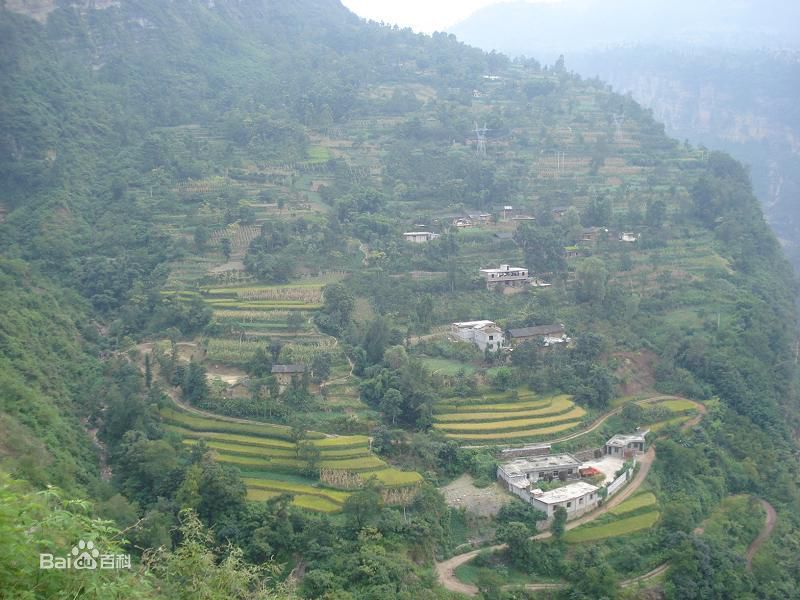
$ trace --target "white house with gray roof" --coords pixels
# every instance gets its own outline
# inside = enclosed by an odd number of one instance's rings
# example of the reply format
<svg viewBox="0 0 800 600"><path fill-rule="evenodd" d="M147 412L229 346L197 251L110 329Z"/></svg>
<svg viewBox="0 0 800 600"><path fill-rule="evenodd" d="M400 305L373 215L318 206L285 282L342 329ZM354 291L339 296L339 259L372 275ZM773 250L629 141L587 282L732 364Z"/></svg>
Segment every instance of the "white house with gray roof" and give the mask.
<svg viewBox="0 0 800 600"><path fill-rule="evenodd" d="M457 338L475 344L482 351L486 350L495 351L503 347L504 343L504 339L503 330L492 321L484 320L479 321L455 322L451 324L451 334Z"/></svg>
<svg viewBox="0 0 800 600"><path fill-rule="evenodd" d="M644 430L644 431L626 435L622 434L617 434L611 437L604 445L604 454L624 458L628 458L645 451L646 443L645 437L650 430Z"/></svg>
<svg viewBox="0 0 800 600"><path fill-rule="evenodd" d="M530 502L533 507L545 513L548 519L553 518L556 508L563 507L566 511L568 520L579 516L594 509L599 503L598 487L583 481L573 483L544 492L535 488L530 493Z"/></svg>

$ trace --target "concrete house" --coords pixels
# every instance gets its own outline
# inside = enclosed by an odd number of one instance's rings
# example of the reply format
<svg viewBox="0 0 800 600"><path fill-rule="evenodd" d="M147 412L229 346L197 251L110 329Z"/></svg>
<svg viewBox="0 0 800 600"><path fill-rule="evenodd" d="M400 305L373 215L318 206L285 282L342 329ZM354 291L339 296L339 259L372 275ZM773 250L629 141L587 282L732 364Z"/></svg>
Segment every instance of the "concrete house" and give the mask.
<svg viewBox="0 0 800 600"><path fill-rule="evenodd" d="M541 342L546 346L550 346L563 343L567 343L571 340L566 334L565 328L563 324L546 325L513 329L508 330L508 339L513 347L528 341Z"/></svg>
<svg viewBox="0 0 800 600"><path fill-rule="evenodd" d="M534 483L540 480L565 479L579 479L579 470L582 463L572 455L564 453L564 454L534 456L525 458L520 458L498 466L497 476L507 484L509 491L514 491L511 487L520 487L521 482Z"/></svg>
<svg viewBox="0 0 800 600"><path fill-rule="evenodd" d="M604 454L624 458L630 458L645 451L646 443L645 437L649 430L629 435L617 434L608 440L604 446Z"/></svg>
<svg viewBox="0 0 800 600"><path fill-rule="evenodd" d="M406 241L414 243L425 243L430 241L439 237L439 235L431 232L425 231L415 231L411 232L407 232L403 233L403 236Z"/></svg>
<svg viewBox="0 0 800 600"><path fill-rule="evenodd" d="M563 507L567 513L567 520L572 519L592 510L597 506L600 499L598 493L599 488L586 482L580 481L545 492L535 489L530 492L530 502L533 507L545 513L548 519L552 519L557 507Z"/></svg>
<svg viewBox="0 0 800 600"><path fill-rule="evenodd" d="M293 364L279 365L281 364L272 366L271 372L276 378L280 386L284 387L291 384L293 377L302 377L306 370L305 364Z"/></svg>
<svg viewBox="0 0 800 600"><path fill-rule="evenodd" d="M451 324L451 334L457 338L475 344L482 351L488 350L495 351L503 347L505 341L502 329L496 325L493 321L483 320L478 321L456 322Z"/></svg>
<svg viewBox="0 0 800 600"><path fill-rule="evenodd" d="M480 269L480 273L485 278L487 289L493 289L498 286L507 287L521 287L527 284L529 279L529 273L527 268L513 267L507 264L503 264L496 268L492 268Z"/></svg>

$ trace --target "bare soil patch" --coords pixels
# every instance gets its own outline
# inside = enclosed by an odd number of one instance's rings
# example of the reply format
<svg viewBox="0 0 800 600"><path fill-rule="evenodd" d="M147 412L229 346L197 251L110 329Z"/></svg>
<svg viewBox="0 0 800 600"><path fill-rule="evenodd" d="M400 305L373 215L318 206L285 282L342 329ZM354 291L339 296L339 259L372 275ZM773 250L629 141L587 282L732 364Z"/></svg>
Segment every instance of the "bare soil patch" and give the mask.
<svg viewBox="0 0 800 600"><path fill-rule="evenodd" d="M621 395L630 396L652 389L655 382L654 369L658 358L656 354L650 351L643 350L636 352L617 352L612 355L621 363L615 373L622 383L621 388Z"/></svg>
<svg viewBox="0 0 800 600"><path fill-rule="evenodd" d="M514 500L513 496L505 492L497 482L485 488L476 487L471 476L465 474L442 488L442 492L448 505L456 508L463 507L468 511L481 516L492 516L497 514L501 506Z"/></svg>

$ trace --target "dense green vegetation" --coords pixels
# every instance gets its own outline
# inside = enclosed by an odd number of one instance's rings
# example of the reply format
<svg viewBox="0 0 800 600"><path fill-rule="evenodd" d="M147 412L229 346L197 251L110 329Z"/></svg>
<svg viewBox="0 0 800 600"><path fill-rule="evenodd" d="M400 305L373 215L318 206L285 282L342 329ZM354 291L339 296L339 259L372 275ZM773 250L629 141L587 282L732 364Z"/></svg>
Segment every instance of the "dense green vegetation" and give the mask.
<svg viewBox="0 0 800 600"><path fill-rule="evenodd" d="M99 9L60 5L42 22L0 8L0 369L0 508L13 546L0 565L0 584L29 597L103 589L114 597L282 597L361 599L448 597L435 578L432 563L487 528L510 545L507 553L487 558L473 575L486 597L501 597L498 569L510 567L516 580L540 577L569 581L564 598L615 597L617 581L673 560L664 589L668 597L790 597L796 587L793 558L769 542L749 574L726 544L733 530L751 532L751 512L723 499L743 494L765 497L779 509L782 545L800 540L792 466L796 465L795 313L793 277L752 195L746 171L731 158L677 143L640 106L564 69L470 49L447 35L426 36L361 22L331 0L171 3L147 0ZM658 456L646 484L653 496L637 496L606 521L565 533L559 517L551 542L529 542L540 515L516 501L480 524L447 504L436 486L467 472L482 486L495 480L494 443L549 440L576 432L624 402L615 397L655 390L704 401L707 412L695 427L680 428L699 408L682 400L626 406L590 435L562 442L566 450L596 447L608 433L659 424ZM142 577L39 582L33 549L72 544L81 533L130 551ZM573 341L548 348L533 340L501 354L445 339L449 322L491 318L505 329L563 322ZM487 289L477 269L500 264L523 265L552 285L507 294ZM408 244L401 234L422 227L443 235L425 244ZM460 231L452 218L490 213L484 224ZM476 151L475 124L486 122L486 154ZM693 528L714 518L723 523L699 537ZM44 512L53 509L52 536L41 533ZM705 588L692 588L685 573L701 573ZM623 107L627 120L617 129L611 115ZM619 241L622 231L639 235L637 242ZM501 210L511 203L520 225ZM49 483L61 488L35 497Z"/></svg>

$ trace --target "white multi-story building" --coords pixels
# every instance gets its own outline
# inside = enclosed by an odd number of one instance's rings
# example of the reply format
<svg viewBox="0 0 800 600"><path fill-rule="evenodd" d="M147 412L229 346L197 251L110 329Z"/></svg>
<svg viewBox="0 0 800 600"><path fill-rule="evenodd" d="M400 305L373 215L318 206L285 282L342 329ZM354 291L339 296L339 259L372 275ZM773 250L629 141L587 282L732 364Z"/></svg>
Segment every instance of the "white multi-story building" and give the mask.
<svg viewBox="0 0 800 600"><path fill-rule="evenodd" d="M416 231L412 232L407 232L403 233L404 239L407 241L414 243L424 243L430 241L439 237L439 235L431 232L425 231Z"/></svg>
<svg viewBox="0 0 800 600"><path fill-rule="evenodd" d="M485 279L488 290L497 286L512 287L520 287L527 284L529 279L529 273L527 268L513 267L504 263L497 268L480 269L481 274Z"/></svg>
<svg viewBox="0 0 800 600"><path fill-rule="evenodd" d="M479 321L459 322L452 323L451 328L451 333L456 337L462 340L473 343L478 346L481 351L489 350L495 351L503 347L504 343L503 330L492 321L484 320Z"/></svg>

